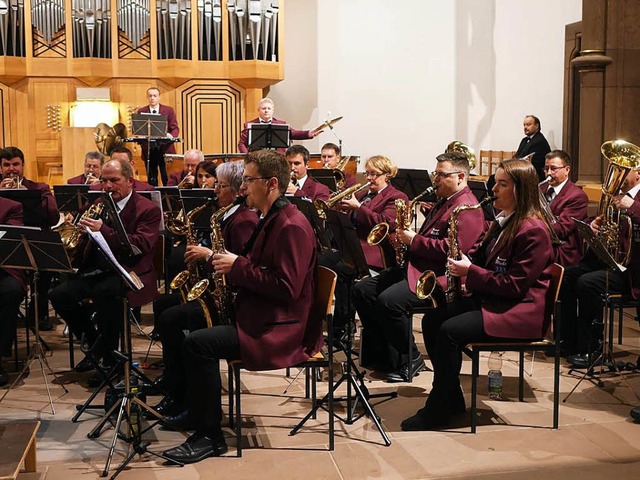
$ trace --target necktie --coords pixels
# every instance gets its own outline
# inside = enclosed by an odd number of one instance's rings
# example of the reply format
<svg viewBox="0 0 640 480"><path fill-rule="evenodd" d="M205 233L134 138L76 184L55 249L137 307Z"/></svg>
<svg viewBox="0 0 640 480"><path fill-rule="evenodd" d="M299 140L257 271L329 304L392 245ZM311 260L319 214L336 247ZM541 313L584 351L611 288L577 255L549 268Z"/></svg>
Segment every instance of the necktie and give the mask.
<svg viewBox="0 0 640 480"><path fill-rule="evenodd" d="M552 202L556 195L555 189L553 187L549 187L545 195L547 200L549 204Z"/></svg>
<svg viewBox="0 0 640 480"><path fill-rule="evenodd" d="M363 197L361 201L361 205L363 205L367 204L371 202L372 198L374 198L376 194L375 192L369 192Z"/></svg>
<svg viewBox="0 0 640 480"><path fill-rule="evenodd" d="M444 204L445 204L445 200L441 199L434 205L427 215L427 216L420 229L419 234L423 236L426 231L427 226L435 215L437 211L439 211Z"/></svg>

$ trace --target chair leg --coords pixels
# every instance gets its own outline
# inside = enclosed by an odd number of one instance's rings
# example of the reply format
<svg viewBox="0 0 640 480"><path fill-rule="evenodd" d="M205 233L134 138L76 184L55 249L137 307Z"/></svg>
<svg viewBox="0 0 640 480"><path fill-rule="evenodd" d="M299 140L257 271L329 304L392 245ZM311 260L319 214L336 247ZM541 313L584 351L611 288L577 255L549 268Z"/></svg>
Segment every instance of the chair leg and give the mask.
<svg viewBox="0 0 640 480"><path fill-rule="evenodd" d="M477 383L479 372L479 352L473 349L472 354L472 380L471 403L471 433L476 433L477 419Z"/></svg>
<svg viewBox="0 0 640 480"><path fill-rule="evenodd" d="M520 352L519 353L519 390L518 388L519 401L521 402L523 401L524 379L524 352L522 351Z"/></svg>
<svg viewBox="0 0 640 480"><path fill-rule="evenodd" d="M621 305L618 311L618 318L619 322L618 327L618 344L621 345L622 343L623 330L624 312L623 305Z"/></svg>
<svg viewBox="0 0 640 480"><path fill-rule="evenodd" d="M68 328L69 348L69 355L70 369L73 370L75 366L74 349L74 345L73 334L70 328Z"/></svg>
<svg viewBox="0 0 640 480"><path fill-rule="evenodd" d="M242 429L241 406L241 393L240 372L240 368L234 368L235 390L236 416L236 427L235 431L236 435L237 457L242 457Z"/></svg>
<svg viewBox="0 0 640 480"><path fill-rule="evenodd" d="M229 408L228 406L229 416L229 424L230 428L234 429L235 416L234 405L234 378L235 370L232 365L228 365L228 400Z"/></svg>
<svg viewBox="0 0 640 480"><path fill-rule="evenodd" d="M558 429L559 425L559 393L560 371L560 355L559 350L556 346L555 350L554 367L554 396L553 400L554 404L553 409L553 429Z"/></svg>

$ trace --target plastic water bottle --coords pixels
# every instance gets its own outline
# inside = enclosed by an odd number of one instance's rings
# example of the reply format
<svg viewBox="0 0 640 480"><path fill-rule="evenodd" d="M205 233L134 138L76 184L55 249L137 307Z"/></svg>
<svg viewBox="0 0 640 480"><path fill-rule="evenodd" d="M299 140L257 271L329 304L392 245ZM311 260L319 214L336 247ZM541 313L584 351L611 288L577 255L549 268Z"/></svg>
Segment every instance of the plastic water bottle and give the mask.
<svg viewBox="0 0 640 480"><path fill-rule="evenodd" d="M502 361L503 352L493 351L488 358L488 394L490 399L498 400L502 400L503 384L502 372L501 371L503 360Z"/></svg>

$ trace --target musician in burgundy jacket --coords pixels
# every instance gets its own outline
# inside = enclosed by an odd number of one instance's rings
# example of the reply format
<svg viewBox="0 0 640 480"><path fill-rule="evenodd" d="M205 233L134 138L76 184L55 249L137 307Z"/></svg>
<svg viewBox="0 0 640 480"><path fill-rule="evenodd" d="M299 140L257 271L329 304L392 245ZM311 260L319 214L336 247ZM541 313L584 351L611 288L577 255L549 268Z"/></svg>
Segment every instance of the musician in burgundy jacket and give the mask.
<svg viewBox="0 0 640 480"><path fill-rule="evenodd" d="M57 312L67 323L78 339L84 334L88 346L93 346L99 334L103 336L94 353L107 365L114 362L110 353L117 348L119 334L123 325L123 304L121 298L126 293L129 307L135 308L150 302L157 294L157 274L154 268L154 256L161 216L160 209L150 200L136 193L133 189L131 166L128 161L112 160L105 163L101 174L103 191L110 193L115 203L127 237L132 246L138 249L139 253L130 253L119 237L110 218L82 218L78 224L95 232L100 232L119 262L127 271L136 273L144 287L138 291L125 290L120 275L116 273L92 240L87 244L84 251L83 264L78 275L52 290L50 294L51 302ZM91 314L94 309L98 316L98 329L91 323ZM93 299L92 309L85 306L82 301L87 298ZM84 364L78 369L87 372L88 368L84 359Z"/></svg>
<svg viewBox="0 0 640 480"><path fill-rule="evenodd" d="M321 147L321 159L325 168L334 170L342 159L340 147L338 145L331 143L327 143ZM356 176L343 171L343 175L345 180L343 186L338 190L342 191L356 184L357 180Z"/></svg>
<svg viewBox="0 0 640 480"><path fill-rule="evenodd" d="M113 160L117 160L129 162L133 173L134 165L134 161L132 151L125 147L118 147L113 149L109 159ZM132 187L134 191L151 191L156 189L151 185L149 183L138 180L132 177ZM98 183L91 186L89 190L96 191L102 190L102 183Z"/></svg>
<svg viewBox="0 0 640 480"><path fill-rule="evenodd" d="M450 249L449 238L449 220L454 209L462 205L478 206L478 201L467 185L470 164L464 154L455 152L438 155L433 184L438 201L417 233L412 230L397 230L397 240L407 246L409 254L406 268L393 267L383 271L377 276L368 278L357 283L353 293L354 303L363 326L361 363L389 373L386 380L390 382L408 381L425 366L422 357L414 342L409 352L408 339L411 331L411 317L408 313L416 306L426 306L431 303L417 298L415 293L418 278L424 271L433 271L436 276L444 276L447 258ZM482 233L484 224L482 208L477 208L460 213L457 218L457 239L460 250L465 253L474 245ZM434 294L440 304L444 303L443 290L438 288Z"/></svg>
<svg viewBox="0 0 640 480"><path fill-rule="evenodd" d="M205 317L201 304L195 301L183 303L174 294L158 297L154 305L154 313L157 317L156 328L163 346L163 358L165 366L164 377L167 393L155 409L164 416L174 416L186 410L186 366L183 361L182 348L186 331L192 332L207 326ZM215 171L217 179L216 192L220 209L235 204L219 221L225 249L234 254L242 253L258 222L258 214L246 206L243 197L239 197L244 169L244 161L221 163ZM206 245L188 245L184 257L186 263L201 262L201 272L213 273L213 251L209 240ZM213 324L229 323L224 319L219 319L216 311L213 307L209 312ZM202 278L213 280L209 274ZM210 291L215 288L210 283Z"/></svg>
<svg viewBox="0 0 640 480"><path fill-rule="evenodd" d="M90 151L85 154L84 171L82 174L68 179L66 184L85 184L89 185L100 184L100 175L102 166L104 163L105 156L99 151Z"/></svg>
<svg viewBox="0 0 640 480"><path fill-rule="evenodd" d="M550 283L553 258L549 227L540 208L537 172L529 162L518 158L501 162L496 172L496 183L493 189L496 198L494 204L501 212L481 242L459 260L449 258L447 266L451 275L466 279L466 289L472 296L436 310L423 321L425 343L434 368L433 386L424 407L401 424L402 430L429 430L447 426L452 416L465 412L465 402L458 378L462 362L462 349L466 344L476 341L505 341L542 339L548 327L544 321L545 297Z"/></svg>
<svg viewBox="0 0 640 480"><path fill-rule="evenodd" d="M21 270L11 269L0 269L0 387L8 383L7 373L2 366L1 357L10 357L11 355L15 331L20 305L26 293L26 285ZM23 206L18 202L0 197L0 225L22 225Z"/></svg>
<svg viewBox="0 0 640 480"><path fill-rule="evenodd" d="M262 123L269 124L286 124L287 122L277 119L273 117L274 111L274 102L269 98L264 98L259 101L258 109L259 117L245 123L241 133L238 145L238 149L240 153L248 153L249 129L249 125ZM322 130L297 130L290 127L290 140L304 140L313 138L319 134ZM278 149L279 153L284 153L284 149Z"/></svg>
<svg viewBox="0 0 640 480"><path fill-rule="evenodd" d="M310 176L308 174L309 151L304 147L300 145L293 145L286 150L285 157L290 165L291 173L291 179L285 194L308 198L312 201L321 200L325 201L329 199L331 193L328 187L318 182Z"/></svg>
<svg viewBox="0 0 640 480"><path fill-rule="evenodd" d="M149 183L154 186L158 185L157 180L158 169L159 167L163 185L167 185L168 178L164 158L164 154L175 154L175 147L173 143L154 143L151 144L151 152L148 152L148 148L146 143L141 143L142 157L145 163L145 167L148 168L147 175ZM155 115L165 115L167 119L167 129L166 136L169 138L176 138L179 134L179 129L175 113L172 107L160 104L160 90L156 87L150 87L147 91L147 95L148 105L137 110L137 113L143 113Z"/></svg>
<svg viewBox="0 0 640 480"><path fill-rule="evenodd" d="M555 261L564 267L568 267L577 264L583 256L583 241L578 232L576 223L573 219L585 220L587 216L588 198L584 192L569 179L569 175L571 167L571 160L568 154L561 150L554 150L546 155L544 170L550 181L540 187L548 202L551 211L557 220L552 227L561 244L555 247Z"/></svg>
<svg viewBox="0 0 640 480"><path fill-rule="evenodd" d="M308 319L314 299L315 275L317 262L316 241L313 229L302 213L283 196L290 177L288 164L282 155L276 152L264 150L248 154L245 165L243 191L247 196L247 205L261 212L261 221L241 256L229 253L217 253L212 257L215 271L226 275L228 281L238 289L235 305L236 325L219 325L191 333L185 341L186 360L190 366L187 370L189 415L197 430L184 444L164 452L169 459L188 463L223 454L227 449L221 427L221 384L219 359L241 359L244 367L250 370L276 369L290 366L308 359L318 351L323 342L321 325L309 324Z"/></svg>
<svg viewBox="0 0 640 480"><path fill-rule="evenodd" d="M172 173L167 181L166 186L177 186L182 183L181 188L194 188L196 169L199 164L204 161L204 154L200 151L196 149L191 149L184 153L183 162L183 168L181 171ZM185 180L185 177L191 177Z"/></svg>

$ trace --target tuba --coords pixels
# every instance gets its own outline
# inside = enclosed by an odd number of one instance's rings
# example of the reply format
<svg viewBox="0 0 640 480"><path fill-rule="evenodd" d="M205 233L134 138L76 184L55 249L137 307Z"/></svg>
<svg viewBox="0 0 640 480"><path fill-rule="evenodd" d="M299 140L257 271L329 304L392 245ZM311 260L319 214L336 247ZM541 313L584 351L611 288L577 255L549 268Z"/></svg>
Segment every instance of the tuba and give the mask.
<svg viewBox="0 0 640 480"><path fill-rule="evenodd" d="M469 167L470 171L474 169L477 164L477 158L473 149L467 145L459 141L453 141L446 147L445 153L456 152L464 154L467 158L469 163Z"/></svg>
<svg viewBox="0 0 640 480"><path fill-rule="evenodd" d="M602 194L597 215L602 218L599 230L599 235L605 243L607 249L618 263L625 265L629 263L633 234L633 227L630 217L616 208L613 202L613 197L618 194L626 177L632 169L640 168L640 147L623 140L619 139L605 142L601 147L602 155L610 162L601 188ZM620 253L619 237L622 232L621 227L623 222L627 224L627 250Z"/></svg>

